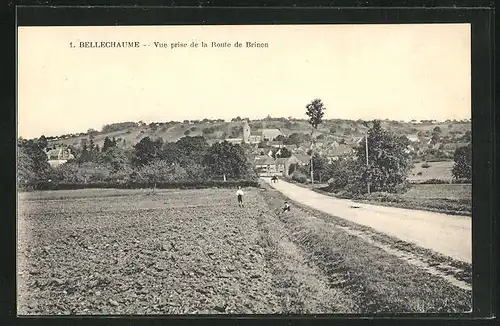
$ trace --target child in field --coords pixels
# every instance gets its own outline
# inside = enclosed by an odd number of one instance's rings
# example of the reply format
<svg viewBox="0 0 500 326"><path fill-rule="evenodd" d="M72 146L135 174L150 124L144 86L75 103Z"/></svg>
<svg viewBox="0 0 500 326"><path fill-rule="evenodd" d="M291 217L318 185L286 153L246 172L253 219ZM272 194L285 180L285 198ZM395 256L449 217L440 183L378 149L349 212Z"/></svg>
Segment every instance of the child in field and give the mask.
<svg viewBox="0 0 500 326"><path fill-rule="evenodd" d="M286 200L282 209L282 213L287 212L285 211L290 211L290 206Z"/></svg>
<svg viewBox="0 0 500 326"><path fill-rule="evenodd" d="M238 202L238 205L241 207L243 207L243 197L244 193L241 188L241 186L238 186L238 189L236 193Z"/></svg>

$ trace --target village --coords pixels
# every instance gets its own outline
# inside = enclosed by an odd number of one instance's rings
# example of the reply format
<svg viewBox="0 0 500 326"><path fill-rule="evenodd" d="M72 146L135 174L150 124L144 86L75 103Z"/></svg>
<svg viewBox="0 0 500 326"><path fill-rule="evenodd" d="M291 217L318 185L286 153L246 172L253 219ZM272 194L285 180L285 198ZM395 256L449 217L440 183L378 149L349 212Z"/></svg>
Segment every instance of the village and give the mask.
<svg viewBox="0 0 500 326"><path fill-rule="evenodd" d="M206 138L208 144L225 141L243 146L248 160L259 177L276 176L289 177L298 166L307 166L311 159L311 148L314 148L314 153L324 158L329 162L350 157L355 159L355 150L359 145L364 145L365 139L364 132L357 127L353 128L358 132L348 133L336 133L331 130L316 133L312 142L307 129L299 128L295 129L282 123L283 118L271 119L271 123L266 126L266 119L260 120L238 119L228 122L221 119L213 120L205 119L204 129L201 121L187 121L163 125L163 130L179 129L182 133L178 133L174 138L200 135ZM435 121L425 121L420 123L427 129L417 128L405 128L415 132L411 133L398 132L410 141L406 151L413 156L415 162L423 161L444 162L450 166L450 172L454 152L457 148L466 145L470 137L470 123L463 121L449 121L442 123ZM46 151L49 163L52 167L56 167L76 157L72 149L76 149L88 140L88 137L93 138L96 144L101 146L105 136L116 135L120 146L124 148L135 145L126 135L134 136L136 142L147 136L162 138L158 128L162 123L154 123L146 124L141 122L137 124L137 132L129 129L111 133L93 131L82 135L80 141L74 141L78 138L65 136L49 138L49 145ZM210 134L205 126L218 127L223 133ZM418 172L409 177L419 179ZM408 125L417 125L417 121L411 121ZM165 141L171 136L167 132ZM251 124L258 126L252 128ZM395 124L399 122L388 122ZM451 175L444 178L449 179Z"/></svg>

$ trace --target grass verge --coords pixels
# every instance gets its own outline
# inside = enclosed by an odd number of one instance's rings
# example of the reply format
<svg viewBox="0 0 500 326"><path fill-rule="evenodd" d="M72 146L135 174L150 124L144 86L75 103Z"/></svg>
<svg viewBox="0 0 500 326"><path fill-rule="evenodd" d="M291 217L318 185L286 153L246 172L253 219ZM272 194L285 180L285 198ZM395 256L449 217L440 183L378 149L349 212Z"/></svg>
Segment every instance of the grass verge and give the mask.
<svg viewBox="0 0 500 326"><path fill-rule="evenodd" d="M330 277L330 286L337 288L342 288L358 300L358 307L361 313L462 313L471 311L471 291L463 290L452 285L441 278L434 276L391 255L382 250L371 245L355 236L348 234L322 218L310 218L309 210L303 210L299 205L293 205L292 210L283 220L286 227L291 233L293 242L313 256L315 264L320 267L323 272ZM263 196L270 207L277 210L284 197L278 192L274 190L263 191ZM340 219L334 219L335 223ZM313 214L317 216L322 214Z"/></svg>

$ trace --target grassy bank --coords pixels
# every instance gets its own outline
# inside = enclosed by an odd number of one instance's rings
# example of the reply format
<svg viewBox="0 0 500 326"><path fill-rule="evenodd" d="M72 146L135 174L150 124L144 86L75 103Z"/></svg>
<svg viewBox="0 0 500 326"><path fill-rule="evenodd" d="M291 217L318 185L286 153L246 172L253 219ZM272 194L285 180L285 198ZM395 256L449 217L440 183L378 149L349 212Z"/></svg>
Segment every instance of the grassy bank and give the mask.
<svg viewBox="0 0 500 326"><path fill-rule="evenodd" d="M312 259L330 279L330 286L345 289L358 305L356 309L362 313L433 312L465 312L471 310L471 292L455 287L442 278L427 273L425 269L416 267L357 237L344 231L336 225L344 225L344 220L319 213L313 215L298 205L294 204L291 212L282 218L286 228L291 231L294 240L305 252L309 252ZM277 191L269 190L264 192L264 197L271 208L278 210L283 198ZM394 244L398 241L388 238L386 240Z"/></svg>

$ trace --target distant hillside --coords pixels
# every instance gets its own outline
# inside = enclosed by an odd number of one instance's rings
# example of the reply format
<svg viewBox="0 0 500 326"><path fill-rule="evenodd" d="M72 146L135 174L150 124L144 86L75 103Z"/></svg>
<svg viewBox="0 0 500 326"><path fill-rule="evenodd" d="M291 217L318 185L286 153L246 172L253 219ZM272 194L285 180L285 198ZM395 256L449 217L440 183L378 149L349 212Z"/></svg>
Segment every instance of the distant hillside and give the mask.
<svg viewBox="0 0 500 326"><path fill-rule="evenodd" d="M124 122L107 125L100 131L90 130L86 133L63 135L55 137L48 137L49 145L68 145L79 147L83 138L88 140L91 133L94 138L94 143L102 147L105 137L115 138L120 146L127 148L132 146L145 137L149 137L153 139L160 138L167 142L174 142L186 135L193 136L203 135L207 140L235 137L238 132L238 128L233 128L241 125L239 121L227 122L220 120L211 120L205 119L201 121L194 121L154 123L147 124L140 122ZM430 137L434 128L440 127L442 138L453 134L462 135L467 131L471 131L471 125L469 121L423 122L405 122L382 120L382 127L402 135L415 135L419 134ZM326 120L319 126L315 136L320 134L336 136L334 138L350 138L364 135L366 128L361 120ZM252 132L257 132L263 128L277 128L287 136L293 133L301 133L310 134L311 128L306 120L279 118L268 118L259 120L250 120L249 122Z"/></svg>

